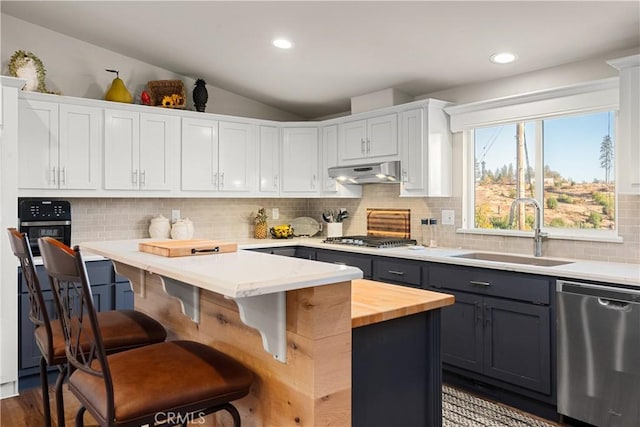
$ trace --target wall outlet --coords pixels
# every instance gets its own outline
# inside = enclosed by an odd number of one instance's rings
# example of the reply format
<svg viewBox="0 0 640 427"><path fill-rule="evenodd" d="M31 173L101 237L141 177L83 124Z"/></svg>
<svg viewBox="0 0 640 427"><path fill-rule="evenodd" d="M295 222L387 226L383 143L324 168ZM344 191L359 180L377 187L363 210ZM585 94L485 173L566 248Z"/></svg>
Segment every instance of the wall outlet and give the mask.
<svg viewBox="0 0 640 427"><path fill-rule="evenodd" d="M279 208L272 208L272 219L276 220L279 219Z"/></svg>
<svg viewBox="0 0 640 427"><path fill-rule="evenodd" d="M172 210L171 213L171 222L174 223L178 220L179 220L181 216L180 215L180 210Z"/></svg>
<svg viewBox="0 0 640 427"><path fill-rule="evenodd" d="M442 221L440 222L444 225L454 225L455 223L455 211L453 210L443 210L441 211L442 217Z"/></svg>

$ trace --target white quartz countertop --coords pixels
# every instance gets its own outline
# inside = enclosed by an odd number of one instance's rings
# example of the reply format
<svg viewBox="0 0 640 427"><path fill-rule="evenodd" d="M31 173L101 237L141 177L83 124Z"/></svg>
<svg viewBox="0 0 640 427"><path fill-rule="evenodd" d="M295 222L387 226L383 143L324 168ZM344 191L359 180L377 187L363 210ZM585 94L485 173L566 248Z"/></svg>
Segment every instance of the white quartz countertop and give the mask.
<svg viewBox="0 0 640 427"><path fill-rule="evenodd" d="M83 255L98 255L160 275L234 298L266 294L347 281L364 277L362 271L353 267L318 262L288 257L274 256L256 252L240 250L235 252L171 258L138 251L138 243L148 239L135 240L99 241L80 243Z"/></svg>
<svg viewBox="0 0 640 427"><path fill-rule="evenodd" d="M632 264L561 258L543 257L544 259L568 261L568 264L553 266L541 266L462 258L456 256L468 253L477 252L487 253L491 251L451 248L424 248L412 249L408 247L389 248L383 249L334 244L322 243L323 238L297 238L284 240L268 239L263 240L253 239L247 239L239 242L240 247L247 249L253 248L290 246L294 245L356 253L459 265L552 276L566 279L595 281L616 284L622 284L640 287L640 264Z"/></svg>

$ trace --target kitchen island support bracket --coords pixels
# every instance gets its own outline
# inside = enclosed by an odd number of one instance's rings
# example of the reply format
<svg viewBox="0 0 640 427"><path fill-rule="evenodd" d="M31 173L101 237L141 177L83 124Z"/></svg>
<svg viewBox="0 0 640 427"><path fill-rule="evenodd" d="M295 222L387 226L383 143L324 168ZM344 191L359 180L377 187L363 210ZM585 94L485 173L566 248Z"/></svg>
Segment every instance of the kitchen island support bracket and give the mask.
<svg viewBox="0 0 640 427"><path fill-rule="evenodd" d="M200 288L165 276L160 276L164 292L168 295L177 299L180 301L182 313L188 317L194 322L198 324L200 323Z"/></svg>
<svg viewBox="0 0 640 427"><path fill-rule="evenodd" d="M286 363L286 353L287 349L286 336L286 293L282 291L274 293L259 295L248 297L242 297L234 299L239 309L240 320L247 325L258 330L261 336L264 349L273 355L274 359L282 363Z"/></svg>

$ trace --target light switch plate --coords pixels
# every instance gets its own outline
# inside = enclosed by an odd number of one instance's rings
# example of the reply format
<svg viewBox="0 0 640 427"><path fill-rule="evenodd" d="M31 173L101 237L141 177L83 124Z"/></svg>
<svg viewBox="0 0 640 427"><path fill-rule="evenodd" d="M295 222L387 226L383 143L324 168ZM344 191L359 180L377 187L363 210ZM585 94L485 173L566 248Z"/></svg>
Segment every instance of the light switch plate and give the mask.
<svg viewBox="0 0 640 427"><path fill-rule="evenodd" d="M272 208L272 217L274 220L279 219L279 208Z"/></svg>
<svg viewBox="0 0 640 427"><path fill-rule="evenodd" d="M179 219L180 219L180 210L172 210L171 213L171 222L174 223Z"/></svg>
<svg viewBox="0 0 640 427"><path fill-rule="evenodd" d="M453 210L443 210L441 211L442 217L442 221L440 222L444 225L454 225L455 223L455 211Z"/></svg>

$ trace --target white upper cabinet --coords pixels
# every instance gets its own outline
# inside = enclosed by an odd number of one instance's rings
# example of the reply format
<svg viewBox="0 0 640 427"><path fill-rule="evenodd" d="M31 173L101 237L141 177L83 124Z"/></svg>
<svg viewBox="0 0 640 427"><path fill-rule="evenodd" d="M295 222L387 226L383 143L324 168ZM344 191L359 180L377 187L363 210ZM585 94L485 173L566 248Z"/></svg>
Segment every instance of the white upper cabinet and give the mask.
<svg viewBox="0 0 640 427"><path fill-rule="evenodd" d="M401 196L452 196L452 147L451 134L449 130L448 117L443 109L448 104L442 101L434 100L428 100L424 107L400 112L401 183Z"/></svg>
<svg viewBox="0 0 640 427"><path fill-rule="evenodd" d="M182 125L182 182L181 189L189 191L202 191L247 194L255 191L257 187L257 154L258 148L255 125L243 123L227 122L203 119L183 118Z"/></svg>
<svg viewBox="0 0 640 427"><path fill-rule="evenodd" d="M19 113L18 184L20 189L53 189L76 190L94 190L99 188L100 172L101 122L101 110L97 108L24 99L19 101Z"/></svg>
<svg viewBox="0 0 640 427"><path fill-rule="evenodd" d="M399 159L398 136L397 115L394 113L366 119L348 122L339 125L339 164L342 165L389 160L395 160Z"/></svg>
<svg viewBox="0 0 640 427"><path fill-rule="evenodd" d="M281 167L282 173L281 192L284 194L291 194L309 195L319 193L318 158L318 129L314 127L287 127L282 129L282 160Z"/></svg>
<svg viewBox="0 0 640 427"><path fill-rule="evenodd" d="M320 151L319 165L320 189L320 195L334 197L361 197L362 186L350 185L346 186L329 177L328 168L338 166L338 125L330 125L321 128Z"/></svg>
<svg viewBox="0 0 640 427"><path fill-rule="evenodd" d="M278 128L273 126L260 126L259 131L259 193L267 195L279 195L279 179L280 153Z"/></svg>
<svg viewBox="0 0 640 427"><path fill-rule="evenodd" d="M218 121L204 119L182 118L181 165L181 189L197 191L217 191L218 185Z"/></svg>
<svg viewBox="0 0 640 427"><path fill-rule="evenodd" d="M256 126L252 124L233 122L225 122L219 121L219 177L218 190L224 192L254 192L257 187L257 164L258 144L256 134Z"/></svg>
<svg viewBox="0 0 640 427"><path fill-rule="evenodd" d="M174 176L175 148L178 142L178 118L166 115L141 113L130 111L106 109L104 113L105 119L105 139L104 160L105 174L104 189L109 190L119 190L168 191L173 189Z"/></svg>

